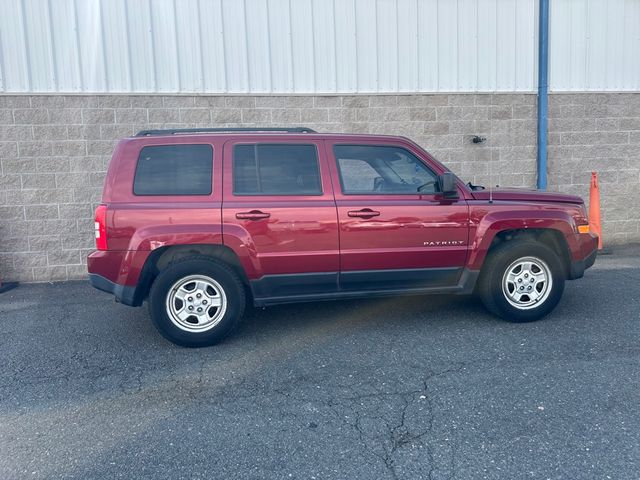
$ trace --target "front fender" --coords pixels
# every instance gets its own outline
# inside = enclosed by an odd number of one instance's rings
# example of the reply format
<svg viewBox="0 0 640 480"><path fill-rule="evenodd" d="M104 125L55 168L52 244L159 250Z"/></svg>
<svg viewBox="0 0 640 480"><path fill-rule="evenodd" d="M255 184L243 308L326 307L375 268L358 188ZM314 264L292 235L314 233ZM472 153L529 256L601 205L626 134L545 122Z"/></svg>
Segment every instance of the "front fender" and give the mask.
<svg viewBox="0 0 640 480"><path fill-rule="evenodd" d="M577 247L575 235L575 222L573 218L568 212L560 210L542 210L534 211L523 209L514 211L511 205L508 210L497 211L484 214L480 212L471 215L470 229L471 247L467 265L469 269L480 270L496 235L500 232L511 230L546 229L555 230L561 233L567 242L572 253Z"/></svg>

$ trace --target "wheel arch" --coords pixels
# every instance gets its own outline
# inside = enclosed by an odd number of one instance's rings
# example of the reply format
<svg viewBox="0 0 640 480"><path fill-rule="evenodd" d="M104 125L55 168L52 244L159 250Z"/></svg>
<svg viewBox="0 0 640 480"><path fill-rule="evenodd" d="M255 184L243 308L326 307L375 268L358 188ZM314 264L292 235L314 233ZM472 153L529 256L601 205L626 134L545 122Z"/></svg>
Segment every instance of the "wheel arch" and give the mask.
<svg viewBox="0 0 640 480"><path fill-rule="evenodd" d="M467 263L468 268L472 270L481 270L489 253L497 244L526 236L543 243L556 252L561 256L563 265L567 272L572 258L572 253L575 249L575 234L574 221L566 211L560 210L505 210L484 214L478 211L479 216L474 219L472 213L472 228L470 232L470 242L471 248Z"/></svg>
<svg viewBox="0 0 640 480"><path fill-rule="evenodd" d="M236 253L230 248L224 245L202 244L184 244L180 245L173 245L161 247L153 250L146 260L141 272L134 296L134 302L136 306L141 305L148 295L152 285L158 274L169 265L183 258L195 256L199 256L213 258L223 262L229 266L239 277L244 285L247 298L252 298L252 293L247 275Z"/></svg>
<svg viewBox="0 0 640 480"><path fill-rule="evenodd" d="M559 255L566 279L569 274L571 263L571 258L570 249L564 234L559 230L552 228L515 228L498 231L493 237L487 253L488 256L499 245L512 241L521 239L526 240L532 240L545 245Z"/></svg>

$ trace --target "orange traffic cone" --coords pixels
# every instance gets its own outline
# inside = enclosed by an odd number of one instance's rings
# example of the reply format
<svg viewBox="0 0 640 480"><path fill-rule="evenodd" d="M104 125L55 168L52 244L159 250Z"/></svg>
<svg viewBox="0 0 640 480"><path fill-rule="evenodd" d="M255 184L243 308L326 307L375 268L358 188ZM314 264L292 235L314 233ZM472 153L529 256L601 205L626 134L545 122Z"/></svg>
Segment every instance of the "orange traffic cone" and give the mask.
<svg viewBox="0 0 640 480"><path fill-rule="evenodd" d="M598 235L598 249L602 250L603 246L602 237L600 207L600 197L597 172L592 172L591 176L590 191L589 214L589 223L590 231Z"/></svg>

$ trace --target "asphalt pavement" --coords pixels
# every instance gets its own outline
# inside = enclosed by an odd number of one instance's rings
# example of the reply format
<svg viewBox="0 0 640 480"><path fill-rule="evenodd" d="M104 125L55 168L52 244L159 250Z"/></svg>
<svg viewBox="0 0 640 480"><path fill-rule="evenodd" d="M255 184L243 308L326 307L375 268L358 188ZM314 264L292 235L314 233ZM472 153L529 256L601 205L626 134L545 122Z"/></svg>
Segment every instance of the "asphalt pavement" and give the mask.
<svg viewBox="0 0 640 480"><path fill-rule="evenodd" d="M250 311L241 328L223 344L205 349L183 349L164 341L151 325L146 309L122 306L84 282L22 285L0 297L0 479L116 478L183 479L640 479L640 249L632 249L601 257L583 279L567 283L563 301L549 318L532 324L508 324L493 317L472 297L417 297L287 305Z"/></svg>

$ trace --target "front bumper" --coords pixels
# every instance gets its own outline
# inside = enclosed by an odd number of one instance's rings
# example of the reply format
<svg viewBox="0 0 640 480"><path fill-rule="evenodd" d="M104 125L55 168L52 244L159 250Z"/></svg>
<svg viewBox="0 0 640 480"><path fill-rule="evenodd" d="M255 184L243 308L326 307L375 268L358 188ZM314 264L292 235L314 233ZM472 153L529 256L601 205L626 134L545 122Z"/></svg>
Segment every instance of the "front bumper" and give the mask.
<svg viewBox="0 0 640 480"><path fill-rule="evenodd" d="M596 260L598 251L598 237L590 233L578 234L578 240L582 257L579 261L574 259L571 263L569 273L569 279L571 280L581 278L583 277L585 270L593 266Z"/></svg>
<svg viewBox="0 0 640 480"><path fill-rule="evenodd" d="M89 279L92 286L97 289L114 295L117 302L130 306L136 306L140 304L136 299L136 291L135 287L120 285L111 281L100 275L96 274L89 274Z"/></svg>

